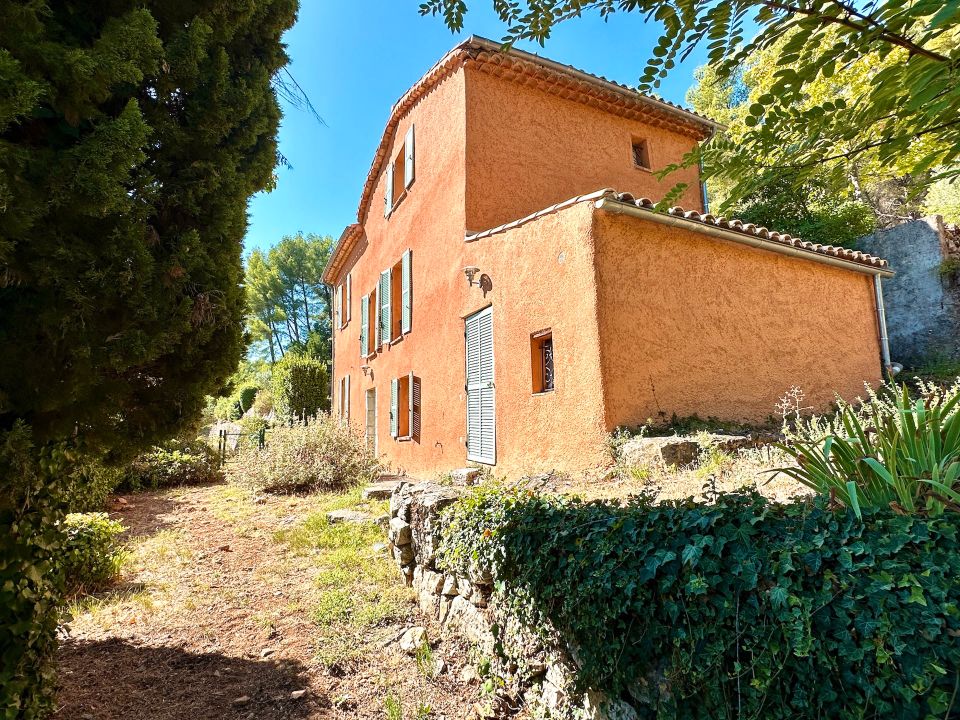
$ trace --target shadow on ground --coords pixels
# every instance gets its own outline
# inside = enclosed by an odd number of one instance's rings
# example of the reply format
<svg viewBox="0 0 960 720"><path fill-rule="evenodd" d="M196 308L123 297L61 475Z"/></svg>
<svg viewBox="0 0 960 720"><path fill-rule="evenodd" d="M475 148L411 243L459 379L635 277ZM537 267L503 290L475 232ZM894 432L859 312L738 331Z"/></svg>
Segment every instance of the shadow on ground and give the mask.
<svg viewBox="0 0 960 720"><path fill-rule="evenodd" d="M328 706L327 698L307 694L294 700L290 693L310 688L306 667L297 661L243 659L212 653L192 653L177 647L145 647L118 639L96 642L65 642L59 654L58 708L52 717L67 720L199 720L229 718L255 718L259 720L291 720L309 717L318 710Z"/></svg>
<svg viewBox="0 0 960 720"><path fill-rule="evenodd" d="M150 490L130 493L111 499L108 503L109 514L113 519L121 521L126 527L126 537L151 536L163 530L177 526L170 516L196 504L188 497L171 495L170 489L165 490ZM221 482L200 485L184 486L174 489L207 487L225 484Z"/></svg>

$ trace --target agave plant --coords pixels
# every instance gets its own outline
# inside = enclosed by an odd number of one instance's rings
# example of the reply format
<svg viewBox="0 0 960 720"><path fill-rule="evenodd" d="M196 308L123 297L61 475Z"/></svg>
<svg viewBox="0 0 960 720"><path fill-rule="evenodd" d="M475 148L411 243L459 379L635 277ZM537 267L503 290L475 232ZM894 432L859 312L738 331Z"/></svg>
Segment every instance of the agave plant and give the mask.
<svg viewBox="0 0 960 720"><path fill-rule="evenodd" d="M886 385L859 406L842 404L832 419L814 418L800 422L779 447L797 461L795 466L779 468L772 473L783 473L816 491L843 503L861 518L862 509L888 507L903 513L942 514L945 508L960 512L960 383L948 389L921 385L921 397L913 399L906 386Z"/></svg>

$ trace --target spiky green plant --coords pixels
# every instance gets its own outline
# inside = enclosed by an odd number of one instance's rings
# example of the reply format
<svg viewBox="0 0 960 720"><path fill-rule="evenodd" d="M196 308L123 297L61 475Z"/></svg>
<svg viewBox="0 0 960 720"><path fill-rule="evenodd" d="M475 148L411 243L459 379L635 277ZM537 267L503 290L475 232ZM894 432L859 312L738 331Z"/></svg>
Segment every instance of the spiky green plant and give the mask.
<svg viewBox="0 0 960 720"><path fill-rule="evenodd" d="M773 473L784 473L817 492L829 495L851 509L860 518L864 509L891 508L898 512L940 515L946 508L960 512L960 382L949 388L921 385L920 397L913 398L906 386L886 385L858 406L842 403L833 419L816 418L800 421L780 448L796 460L796 466L778 468Z"/></svg>

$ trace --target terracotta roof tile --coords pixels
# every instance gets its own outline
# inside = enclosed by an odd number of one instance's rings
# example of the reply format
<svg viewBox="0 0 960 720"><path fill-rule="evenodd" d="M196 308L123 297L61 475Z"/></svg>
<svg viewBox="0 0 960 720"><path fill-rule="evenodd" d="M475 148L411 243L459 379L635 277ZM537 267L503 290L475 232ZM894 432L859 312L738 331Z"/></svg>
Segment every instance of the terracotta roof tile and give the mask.
<svg viewBox="0 0 960 720"><path fill-rule="evenodd" d="M737 219L729 219L695 211L687 211L680 207L672 207L666 213L706 225L718 227L816 253L886 270L890 266L886 260L855 250L838 246L826 245L808 242L790 235L772 231L767 228ZM640 208L655 212L655 203L649 198L635 198L631 193L619 193L612 191L606 195L611 199L634 205Z"/></svg>
<svg viewBox="0 0 960 720"><path fill-rule="evenodd" d="M662 213L690 221L690 229L696 231L698 225L716 227L727 231L755 237L768 242L793 247L815 254L827 256L877 269L889 274L889 263L883 259L854 249L806 242L789 234L772 231L765 227L735 219L730 219L675 206ZM637 198L631 194L607 188L588 194L578 196L533 213L525 217L488 230L467 235L465 241L471 242L518 227L579 203L606 200L630 205L654 214L659 214L653 201L648 198Z"/></svg>

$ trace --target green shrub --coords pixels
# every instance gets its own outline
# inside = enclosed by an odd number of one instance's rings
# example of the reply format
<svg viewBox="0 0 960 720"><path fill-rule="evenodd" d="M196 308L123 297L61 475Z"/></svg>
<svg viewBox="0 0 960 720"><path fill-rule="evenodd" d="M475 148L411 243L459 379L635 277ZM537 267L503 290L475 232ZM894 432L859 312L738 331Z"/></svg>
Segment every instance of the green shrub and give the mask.
<svg viewBox="0 0 960 720"><path fill-rule="evenodd" d="M36 718L48 716L52 712L55 683L54 661L57 644L58 609L62 595L62 575L54 560L61 551L62 535L58 530L62 505L58 485L70 464L63 446L48 446L40 450L34 449L31 429L19 420L10 430L0 431L0 718Z"/></svg>
<svg viewBox="0 0 960 720"><path fill-rule="evenodd" d="M276 492L339 490L373 480L382 468L375 456L367 448L363 437L349 426L328 415L321 415L308 425L281 426L270 429L266 435L266 447L262 450L241 444L237 459L231 468L231 475L238 483L261 491Z"/></svg>
<svg viewBox="0 0 960 720"><path fill-rule="evenodd" d="M594 688L631 703L641 718L713 719L718 718L899 718L905 720L949 717L960 669L960 554L957 547L960 513L927 518L882 511L864 513L862 522L849 512L830 510L824 501L775 506L756 494L720 495L712 505L681 500L653 506L648 498L586 502L570 498L484 491L447 509L437 558L446 569L461 574L493 573L500 605L531 627L553 626L576 656L580 689Z"/></svg>
<svg viewBox="0 0 960 720"><path fill-rule="evenodd" d="M253 406L254 401L259 389L257 385L248 384L239 388L235 394L236 399L241 416Z"/></svg>
<svg viewBox="0 0 960 720"><path fill-rule="evenodd" d="M842 403L835 417L800 420L781 448L797 461L797 466L776 469L818 492L841 502L860 516L863 508L891 508L901 512L939 515L947 508L960 511L960 389L959 383L946 389L931 385L922 385L922 397L913 398L906 386L886 385L858 406Z"/></svg>
<svg viewBox="0 0 960 720"><path fill-rule="evenodd" d="M274 402L272 393L269 388L261 388L256 395L253 404L253 408L256 415L260 417L265 417L273 411L274 407Z"/></svg>
<svg viewBox="0 0 960 720"><path fill-rule="evenodd" d="M116 578L120 573L126 554L120 541L124 528L122 524L109 518L108 514L101 512L73 513L67 515L62 525L65 537L62 551L58 556L58 561L63 569L66 586L70 593L90 592L103 587Z"/></svg>
<svg viewBox="0 0 960 720"><path fill-rule="evenodd" d="M223 477L216 452L201 440L194 441L172 440L161 446L139 456L132 462L126 472L120 489L134 491L146 489L156 489L171 486L199 484L222 481Z"/></svg>
<svg viewBox="0 0 960 720"><path fill-rule="evenodd" d="M103 509L109 496L124 482L125 469L94 461L84 462L67 475L63 493L64 504L67 512L95 512Z"/></svg>
<svg viewBox="0 0 960 720"><path fill-rule="evenodd" d="M326 364L314 358L303 356L287 355L273 366L272 383L272 392L275 410L278 418L285 422L295 418L310 417L329 410L329 377Z"/></svg>
<svg viewBox="0 0 960 720"><path fill-rule="evenodd" d="M237 420L241 415L236 399L232 396L222 397L216 399L213 411L214 417L218 420L227 422Z"/></svg>

